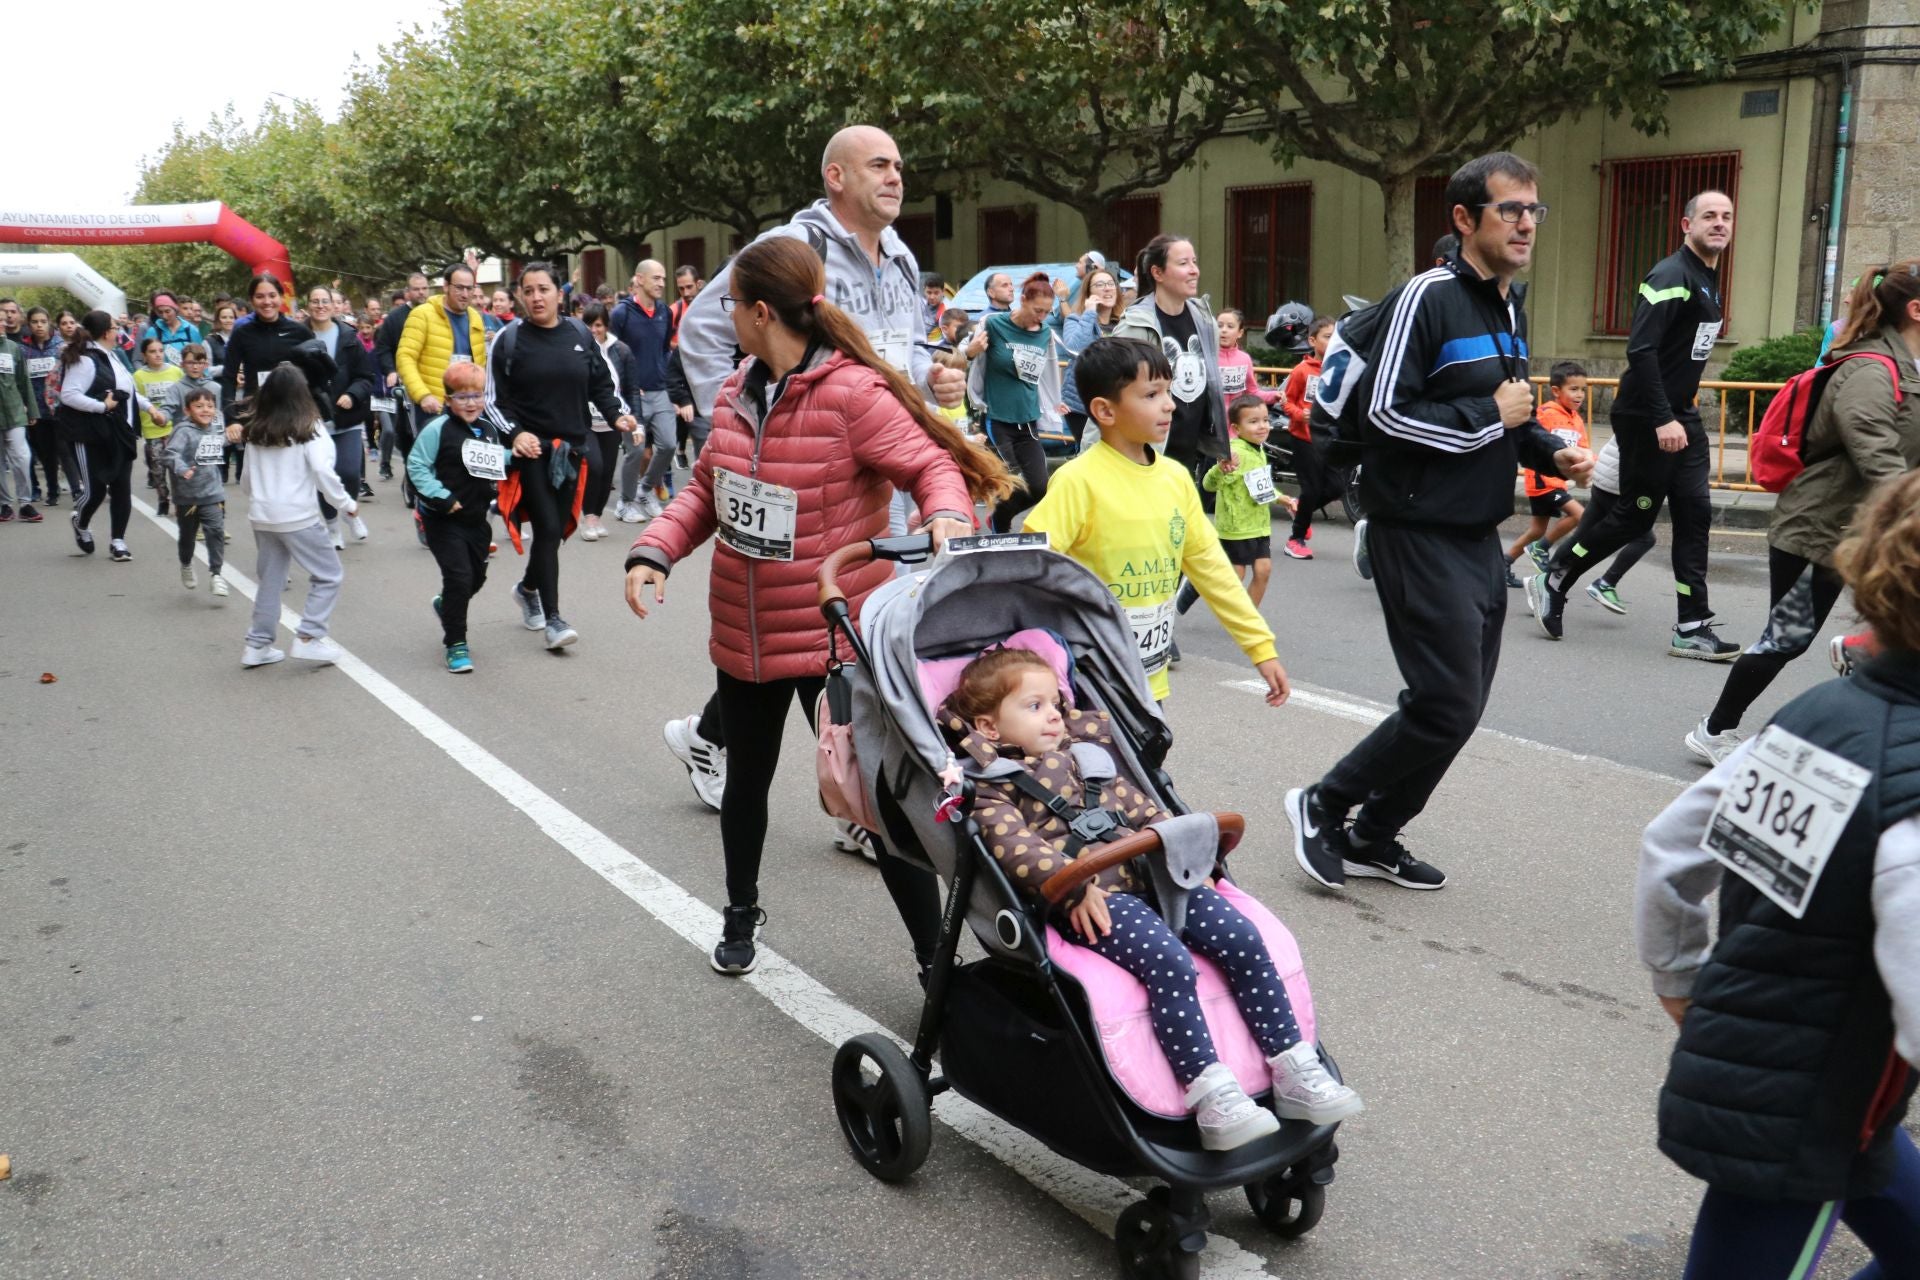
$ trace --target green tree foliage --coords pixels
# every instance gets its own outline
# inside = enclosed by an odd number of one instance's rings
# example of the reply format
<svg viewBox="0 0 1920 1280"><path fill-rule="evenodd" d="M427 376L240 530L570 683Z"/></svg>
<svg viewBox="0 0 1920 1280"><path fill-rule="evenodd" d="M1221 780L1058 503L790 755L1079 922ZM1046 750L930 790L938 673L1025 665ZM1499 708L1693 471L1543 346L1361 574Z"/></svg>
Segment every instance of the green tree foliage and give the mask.
<svg viewBox="0 0 1920 1280"><path fill-rule="evenodd" d="M1733 382L1782 382L1815 365L1824 336L1822 328L1814 327L1742 347L1733 355L1718 379ZM1749 400L1746 392L1729 391L1724 393L1727 402L1729 429L1747 430ZM1774 394L1770 391L1753 395L1752 408L1755 416L1763 415Z"/></svg>
<svg viewBox="0 0 1920 1280"><path fill-rule="evenodd" d="M1190 163L1202 144L1222 132L1241 101L1237 88L1218 74L1221 64L1234 60L1232 43L1211 44L1220 33L1190 22L1184 10L1151 0L1062 5L1056 0L787 0L780 20L805 38L807 52L796 68L809 86L850 85L855 93L854 116L892 128L917 172L1006 179L1080 213L1091 245L1112 249L1112 206L1130 194L1160 185Z"/></svg>
<svg viewBox="0 0 1920 1280"><path fill-rule="evenodd" d="M843 86L806 80L798 71L806 56L810 30L791 27L767 4L749 0L619 0L608 17L644 55L641 70L628 79L628 88L643 104L638 122L650 144L645 176L671 205L674 220L703 219L722 223L744 240L822 194L819 158L830 135L844 119L854 97Z"/></svg>
<svg viewBox="0 0 1920 1280"><path fill-rule="evenodd" d="M1452 0L1443 11L1410 0L1199 0L1182 8L1182 21L1210 32L1223 55L1216 72L1240 87L1282 162L1301 156L1327 161L1377 182L1384 194L1387 261L1397 277L1413 261L1413 191L1420 175L1447 172L1474 156L1510 146L1524 134L1591 107L1625 115L1649 134L1664 129L1668 80L1677 76L1709 78L1726 73L1733 58L1779 28L1793 0Z"/></svg>

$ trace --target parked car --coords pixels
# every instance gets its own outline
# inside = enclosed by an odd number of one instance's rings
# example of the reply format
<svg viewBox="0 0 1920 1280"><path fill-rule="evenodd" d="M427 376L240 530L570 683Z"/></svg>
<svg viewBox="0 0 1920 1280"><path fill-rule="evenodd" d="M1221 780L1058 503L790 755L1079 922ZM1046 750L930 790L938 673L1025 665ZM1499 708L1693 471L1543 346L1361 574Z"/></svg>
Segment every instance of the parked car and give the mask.
<svg viewBox="0 0 1920 1280"><path fill-rule="evenodd" d="M966 310L976 320L987 310L986 281L995 272L1004 272L1009 276L1017 289L1020 283L1037 271L1045 271L1054 281L1064 281L1071 287L1078 285L1077 261L992 266L977 273L963 284L953 295L952 302ZM1123 290L1133 283L1132 272L1117 269Z"/></svg>

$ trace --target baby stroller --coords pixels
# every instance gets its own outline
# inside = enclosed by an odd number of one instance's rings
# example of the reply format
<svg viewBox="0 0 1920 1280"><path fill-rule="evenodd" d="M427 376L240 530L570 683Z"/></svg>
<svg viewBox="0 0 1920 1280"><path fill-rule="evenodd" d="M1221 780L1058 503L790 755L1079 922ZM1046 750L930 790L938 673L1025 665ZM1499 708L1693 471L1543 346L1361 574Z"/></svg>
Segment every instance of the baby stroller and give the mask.
<svg viewBox="0 0 1920 1280"><path fill-rule="evenodd" d="M856 631L836 575L876 557L919 565L931 554L927 537L881 539L844 546L825 562L818 577L833 661L826 698L828 722L850 727L866 808L893 855L938 872L949 888L938 951L926 977L926 998L910 1056L883 1034L856 1035L836 1053L831 1080L838 1119L855 1157L876 1177L892 1181L910 1176L929 1154L931 1098L949 1087L1076 1163L1116 1177L1153 1177L1163 1184L1121 1214L1116 1232L1123 1277L1196 1277L1209 1223L1205 1192L1239 1186L1262 1223L1285 1237L1299 1236L1318 1223L1337 1157L1336 1126L1285 1120L1279 1132L1228 1152L1205 1151L1148 1021L1145 990L1123 970L1053 932L1043 906L1026 900L991 856L969 814L973 786L958 770L934 716L967 661L991 645L1034 648L1068 673L1063 685L1078 706L1102 709L1112 717L1120 772L1173 814L1187 812L1163 766L1172 735L1150 693L1127 619L1102 581L1077 563L1017 534L973 541L1002 548L947 553L923 571L893 579L868 598ZM1267 1067L1216 969L1200 959L1202 1006L1222 1057L1251 1096L1269 1092ZM1313 1009L1297 947L1278 921L1223 877L1219 888L1262 930L1308 1041L1314 1038ZM1159 838L1149 829L1077 859L1092 871L1155 847ZM968 964L956 959L962 929L970 927L987 955ZM1241 830L1237 815L1218 815L1226 849Z"/></svg>

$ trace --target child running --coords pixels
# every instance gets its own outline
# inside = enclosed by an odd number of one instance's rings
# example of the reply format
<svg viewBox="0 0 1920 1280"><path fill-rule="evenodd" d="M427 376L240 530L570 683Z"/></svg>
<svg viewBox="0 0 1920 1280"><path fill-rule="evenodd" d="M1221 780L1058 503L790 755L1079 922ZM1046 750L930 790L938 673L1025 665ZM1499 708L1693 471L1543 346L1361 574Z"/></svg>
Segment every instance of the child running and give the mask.
<svg viewBox="0 0 1920 1280"><path fill-rule="evenodd" d="M1326 465L1311 441L1310 422L1312 402L1317 392L1323 360L1336 323L1330 316L1314 316L1307 331L1309 351L1290 373L1282 391L1282 406L1293 441L1292 452L1295 473L1300 486L1299 498L1293 509L1293 527L1283 550L1289 558L1306 561L1314 558L1308 545L1312 536L1312 522L1315 512L1341 495L1344 482Z"/></svg>
<svg viewBox="0 0 1920 1280"><path fill-rule="evenodd" d="M1254 373L1252 357L1240 345L1245 329L1244 315L1239 309L1229 308L1220 312L1216 318L1220 347L1219 362L1223 398L1230 411L1232 404L1243 395L1252 394L1270 406L1277 397L1276 391L1258 386Z"/></svg>
<svg viewBox="0 0 1920 1280"><path fill-rule="evenodd" d="M296 563L309 574L310 583L291 656L324 664L336 661L343 652L328 636L328 624L343 578L341 563L321 514L316 494L324 494L331 505L352 515L357 512L357 498L347 493L334 469L334 451L303 373L294 365L281 363L264 378L254 396L236 407L236 423L228 433L250 448L243 481L249 495L249 518L258 552L256 599L242 664L252 668L282 661L289 655L273 645L290 563Z"/></svg>
<svg viewBox="0 0 1920 1280"><path fill-rule="evenodd" d="M211 595L224 600L230 593L223 576L225 498L220 472L226 448L225 432L220 423L217 388L198 386L184 393L178 409L179 419L167 443L178 527L178 548L183 588L194 591L198 584L193 562L196 533L204 533L210 571ZM191 362L198 344L190 344L185 361Z"/></svg>
<svg viewBox="0 0 1920 1280"><path fill-rule="evenodd" d="M449 365L443 376L448 412L430 420L418 435L406 460L406 471L417 497L428 545L441 571L442 587L431 603L441 622L447 671L454 674L471 673L473 666L467 642L468 603L485 583L491 535L489 509L505 471L505 446L486 408L486 372L479 365L464 362Z"/></svg>
<svg viewBox="0 0 1920 1280"><path fill-rule="evenodd" d="M1330 1124L1362 1110L1361 1098L1326 1072L1314 1045L1302 1039L1288 995L1258 929L1208 882L1190 891L1182 934L1177 934L1148 901L1146 881L1128 865L1098 873L1057 905L1066 936L1132 973L1147 989L1152 1029L1198 1123L1202 1145L1209 1150L1229 1150L1278 1130L1278 1121L1249 1098L1229 1067L1220 1061L1197 999L1197 974L1189 947L1218 963L1273 1075L1273 1111L1283 1118ZM1111 773L1112 729L1105 711L1064 710L1057 677L1045 659L1030 650L993 650L967 664L942 716L964 752L981 768L1011 760L1054 796L1085 797L1087 755L1106 756ZM978 778L974 815L994 857L1022 892L1039 898L1043 885L1076 857L1068 818L1002 775ZM1116 775L1099 785L1097 806L1121 823L1112 840L1169 818L1150 798Z"/></svg>
<svg viewBox="0 0 1920 1280"><path fill-rule="evenodd" d="M1202 488L1217 495L1216 532L1229 563L1248 572L1247 593L1256 609L1262 601L1271 575L1272 506L1278 503L1292 512L1295 501L1278 492L1264 447L1272 429L1267 404L1256 394L1242 394L1229 405L1230 455L1203 475ZM1196 588L1189 581L1180 588L1177 610L1183 616L1200 597Z"/></svg>
<svg viewBox="0 0 1920 1280"><path fill-rule="evenodd" d="M1052 548L1080 561L1103 580L1126 611L1154 697L1168 697L1176 594L1182 574L1189 578L1265 681L1269 706L1283 705L1291 691L1270 628L1250 601L1201 506L1198 491L1185 469L1161 453L1173 421L1172 370L1163 351L1154 344L1109 336L1087 346L1074 366L1077 387L1100 434L1099 442L1058 470L1044 499L1027 514L1026 530L1048 534Z"/></svg>
<svg viewBox="0 0 1920 1280"><path fill-rule="evenodd" d="M157 492L157 511L162 517L169 513L169 474L167 449L171 425L170 416L162 406L164 402L162 388L181 379L184 374L180 366L168 362L166 346L159 337L147 337L140 345L141 365L133 371L136 390L152 405L141 413L140 423L148 485Z"/></svg>
<svg viewBox="0 0 1920 1280"><path fill-rule="evenodd" d="M1506 587L1517 589L1524 585L1511 568L1521 555L1528 552L1539 570L1544 573L1551 546L1576 528L1585 510L1582 504L1573 498L1565 480L1557 476L1523 468L1526 493L1529 499L1531 520L1527 530L1507 549ZM1583 412L1588 390L1586 369L1575 361L1561 361L1552 366L1550 373L1551 394L1536 413L1541 425L1571 446L1587 448L1588 438Z"/></svg>

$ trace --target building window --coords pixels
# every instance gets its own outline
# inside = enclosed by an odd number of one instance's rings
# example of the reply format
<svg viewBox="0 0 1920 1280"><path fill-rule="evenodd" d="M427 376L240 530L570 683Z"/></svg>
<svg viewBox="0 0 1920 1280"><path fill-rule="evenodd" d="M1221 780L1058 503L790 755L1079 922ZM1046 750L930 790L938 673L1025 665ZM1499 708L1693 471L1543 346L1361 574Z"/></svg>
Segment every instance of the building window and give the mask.
<svg viewBox="0 0 1920 1280"><path fill-rule="evenodd" d="M1285 301L1304 301L1309 293L1311 249L1312 183L1298 183L1233 190L1229 192L1229 238L1231 246L1230 298L1247 315L1249 329L1258 331L1276 308Z"/></svg>
<svg viewBox="0 0 1920 1280"><path fill-rule="evenodd" d="M892 226L913 254L917 265L923 271L934 271L936 218L932 212L899 215Z"/></svg>
<svg viewBox="0 0 1920 1280"><path fill-rule="evenodd" d="M983 208L979 214L978 270L989 267L1031 264L1037 260L1037 208L1032 205Z"/></svg>
<svg viewBox="0 0 1920 1280"><path fill-rule="evenodd" d="M581 287L588 296L592 295L606 278L606 251L602 249L590 249L581 254Z"/></svg>
<svg viewBox="0 0 1920 1280"><path fill-rule="evenodd" d="M677 239L673 241L673 263L668 265L669 281L671 286L673 276L681 266L693 266L699 278L706 279L706 239L702 236Z"/></svg>
<svg viewBox="0 0 1920 1280"><path fill-rule="evenodd" d="M1151 240L1161 232L1161 196L1157 193L1144 193L1116 201L1110 212L1111 246L1095 246L1111 256L1111 261L1129 271L1134 270L1141 252Z"/></svg>
<svg viewBox="0 0 1920 1280"><path fill-rule="evenodd" d="M1655 263L1675 251L1682 242L1681 220L1687 201L1702 190L1723 190L1738 203L1739 151L1605 162L1607 233L1598 265L1594 326L1599 333L1625 335L1630 327L1639 284ZM1723 286L1722 310L1731 315L1732 250L1719 264Z"/></svg>
<svg viewBox="0 0 1920 1280"><path fill-rule="evenodd" d="M1431 250L1439 239L1454 232L1450 207L1446 200L1446 189L1450 180L1450 175L1434 175L1417 178L1414 199L1413 245L1411 269L1415 275L1432 268L1435 260Z"/></svg>

